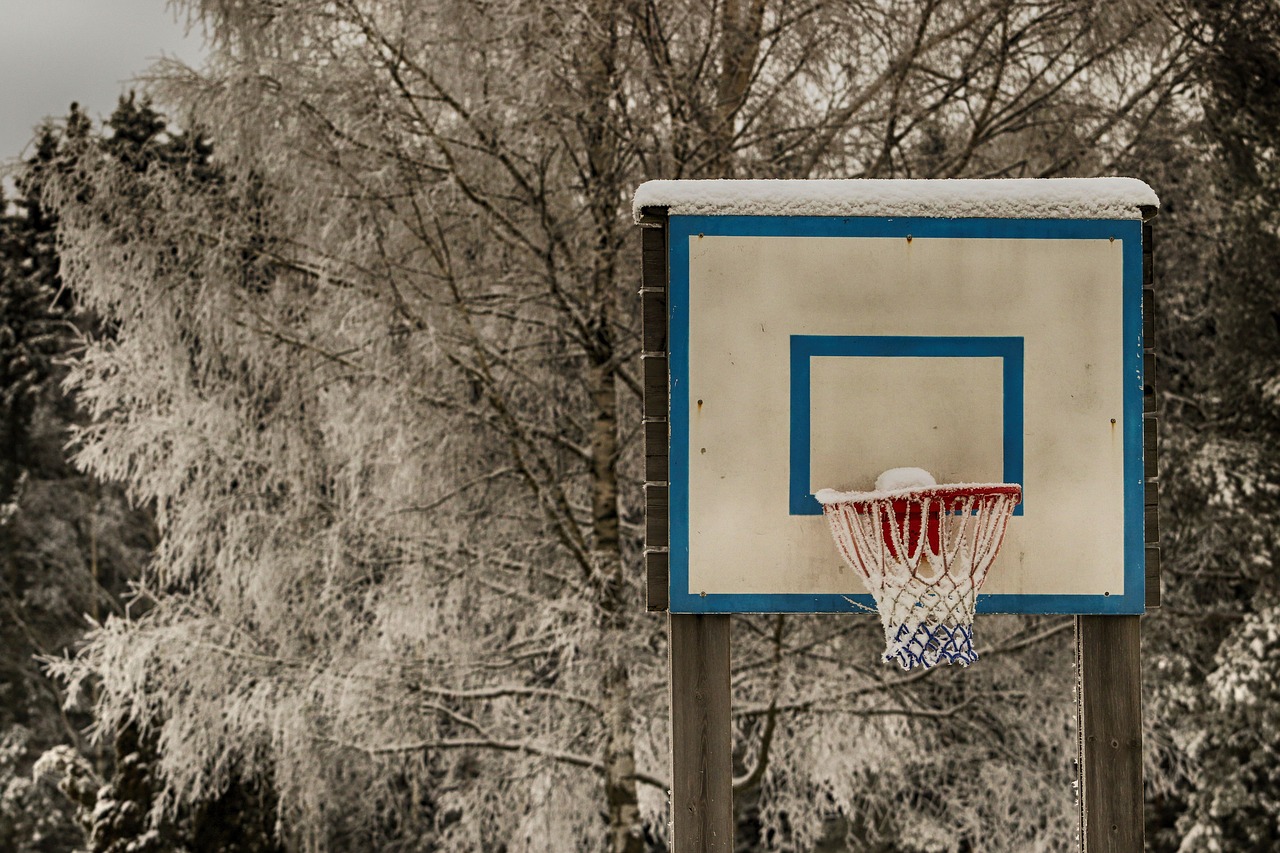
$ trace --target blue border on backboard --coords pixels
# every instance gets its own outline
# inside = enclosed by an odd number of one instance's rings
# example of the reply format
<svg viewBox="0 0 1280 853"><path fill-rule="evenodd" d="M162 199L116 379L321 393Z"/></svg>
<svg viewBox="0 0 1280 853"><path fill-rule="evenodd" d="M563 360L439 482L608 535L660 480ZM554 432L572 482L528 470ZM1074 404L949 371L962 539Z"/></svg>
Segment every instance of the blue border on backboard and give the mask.
<svg viewBox="0 0 1280 853"><path fill-rule="evenodd" d="M978 612L1066 614L1133 614L1145 611L1143 436L1143 377L1141 221L1137 220L1095 220L878 217L691 216L674 215L669 218L670 484L670 611L676 613L745 613L860 612L873 605L869 595L724 593L700 593L689 590L688 561L689 533L688 450L689 239L696 235L731 236L881 237L1123 240L1122 323L1124 338L1131 344L1125 355L1123 405L1125 548L1125 594L1103 597L1079 595L995 595L979 597Z"/></svg>
<svg viewBox="0 0 1280 853"><path fill-rule="evenodd" d="M1003 405L1002 416L1002 482L1022 484L1023 480L1023 386L1024 340L1020 337L850 336L791 335L790 340L790 479L789 502L791 515L822 515L822 507L813 496L811 480L811 359L815 357L878 357L999 358L1002 362ZM1014 511L1021 516L1029 498L1024 489L1023 500Z"/></svg>

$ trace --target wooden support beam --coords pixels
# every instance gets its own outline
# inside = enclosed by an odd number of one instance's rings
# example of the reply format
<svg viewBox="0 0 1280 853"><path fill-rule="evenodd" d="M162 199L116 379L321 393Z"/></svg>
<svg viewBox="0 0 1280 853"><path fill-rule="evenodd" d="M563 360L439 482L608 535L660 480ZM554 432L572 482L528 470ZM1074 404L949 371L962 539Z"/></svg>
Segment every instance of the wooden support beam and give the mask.
<svg viewBox="0 0 1280 853"><path fill-rule="evenodd" d="M643 422L645 449L645 535L646 609L650 611L666 611L669 605L669 509L668 486L669 469L668 378L668 249L667 212L665 208L647 208L642 211L642 279L641 294L643 388Z"/></svg>
<svg viewBox="0 0 1280 853"><path fill-rule="evenodd" d="M730 655L730 615L673 614L669 616L673 770L671 800L673 816L672 853L733 853L733 838Z"/></svg>
<svg viewBox="0 0 1280 853"><path fill-rule="evenodd" d="M669 555L668 551L650 550L645 550L646 581L646 610L650 612L657 612L666 611L669 606Z"/></svg>
<svg viewBox="0 0 1280 853"><path fill-rule="evenodd" d="M1160 548L1148 543L1145 549L1145 602L1148 610L1159 608L1161 604Z"/></svg>
<svg viewBox="0 0 1280 853"><path fill-rule="evenodd" d="M646 482L664 483L668 482L669 446L669 427L666 419L660 420L647 420L643 421L645 449L645 478Z"/></svg>
<svg viewBox="0 0 1280 853"><path fill-rule="evenodd" d="M1153 229L1150 220L1154 213L1145 211L1142 235L1143 267L1142 313L1144 352L1144 406L1143 439L1145 492L1144 509L1145 604L1148 609L1159 608L1161 601L1160 551L1159 544L1159 481L1157 398L1155 392L1155 324L1156 304L1154 285Z"/></svg>
<svg viewBox="0 0 1280 853"><path fill-rule="evenodd" d="M1143 421L1143 449L1144 479L1153 480L1159 477L1158 450L1158 419L1154 417L1145 417Z"/></svg>
<svg viewBox="0 0 1280 853"><path fill-rule="evenodd" d="M1085 853L1142 853L1144 845L1140 641L1140 616L1080 616L1076 618L1081 832L1081 850Z"/></svg>
<svg viewBox="0 0 1280 853"><path fill-rule="evenodd" d="M668 486L646 483L644 487L646 512L646 529L645 546L651 549L661 549L669 546L669 499Z"/></svg>
<svg viewBox="0 0 1280 853"><path fill-rule="evenodd" d="M642 313L642 344L644 351L665 355L668 350L667 293L665 289L646 287L641 289Z"/></svg>
<svg viewBox="0 0 1280 853"><path fill-rule="evenodd" d="M1155 332L1155 324L1156 302L1154 287L1145 287L1142 292L1143 332L1144 348L1149 349L1154 348ZM1151 383L1152 377L1146 377L1147 382Z"/></svg>
<svg viewBox="0 0 1280 853"><path fill-rule="evenodd" d="M646 353L642 355L644 406L644 419L664 419L668 418L668 367L666 355Z"/></svg>

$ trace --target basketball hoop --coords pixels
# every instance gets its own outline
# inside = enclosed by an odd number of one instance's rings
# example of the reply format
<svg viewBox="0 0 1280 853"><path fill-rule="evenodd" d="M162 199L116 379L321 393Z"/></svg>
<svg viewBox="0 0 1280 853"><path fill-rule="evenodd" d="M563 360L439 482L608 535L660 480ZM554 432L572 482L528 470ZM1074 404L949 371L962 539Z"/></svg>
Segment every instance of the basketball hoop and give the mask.
<svg viewBox="0 0 1280 853"><path fill-rule="evenodd" d="M886 643L885 662L898 662L906 670L945 663L967 665L979 659L972 642L976 597L1003 540L1009 519L1023 492L1019 484L964 484L916 486L885 491L855 492L819 491L815 496L822 506L836 544L844 560L866 580L884 627Z"/></svg>

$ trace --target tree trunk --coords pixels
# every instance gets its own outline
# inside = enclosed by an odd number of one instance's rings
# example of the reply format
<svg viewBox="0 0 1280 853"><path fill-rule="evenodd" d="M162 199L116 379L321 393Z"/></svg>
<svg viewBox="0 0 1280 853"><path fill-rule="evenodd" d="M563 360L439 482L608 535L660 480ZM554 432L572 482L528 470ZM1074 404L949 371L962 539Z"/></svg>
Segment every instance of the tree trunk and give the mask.
<svg viewBox="0 0 1280 853"><path fill-rule="evenodd" d="M740 9L740 0L726 0L723 15L723 34L721 40L721 58L716 90L717 95L711 131L712 153L708 176L715 178L735 178L733 148L738 116L746 100L759 51L765 0L746 0L744 9Z"/></svg>
<svg viewBox="0 0 1280 853"><path fill-rule="evenodd" d="M623 195L615 113L619 9L616 0L604 0L595 7L596 16L587 24L595 43L583 58L583 79L588 105L581 120L587 156L587 193L596 235L591 268L592 319L588 343L590 395L594 411L592 433L592 532L593 566L600 610L600 626L603 637L621 637L626 630L628 605L619 537L617 366L612 322L617 262L617 232L621 215L618 200ZM644 853L635 776L634 733L631 685L621 643L609 643L608 659L602 681L608 850L612 853Z"/></svg>
<svg viewBox="0 0 1280 853"><path fill-rule="evenodd" d="M620 636L625 629L627 601L619 541L617 457L617 413L616 380L612 363L595 363L591 369L592 397L596 411L593 427L593 516L596 581L598 585L602 633L606 636ZM639 814L635 772L633 711L629 671L620 643L611 645L602 685L605 734L605 789L608 812L608 849L613 853L643 853L643 837ZM611 355L612 347L605 347L599 355ZM612 270L600 272L612 279Z"/></svg>

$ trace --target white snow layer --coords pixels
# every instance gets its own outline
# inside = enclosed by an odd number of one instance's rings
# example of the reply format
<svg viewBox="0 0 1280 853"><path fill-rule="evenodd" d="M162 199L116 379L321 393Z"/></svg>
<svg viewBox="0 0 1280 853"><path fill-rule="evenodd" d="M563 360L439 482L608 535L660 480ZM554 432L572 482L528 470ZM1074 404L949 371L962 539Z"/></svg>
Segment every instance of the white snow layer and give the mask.
<svg viewBox="0 0 1280 853"><path fill-rule="evenodd" d="M653 180L639 186L633 198L633 215L638 222L643 207L666 207L670 215L751 215L926 217L937 218L1132 219L1141 217L1140 207L1159 207L1159 198L1147 184L1134 178L1111 177L1099 178L902 180L897 179L797 180Z"/></svg>
<svg viewBox="0 0 1280 853"><path fill-rule="evenodd" d="M902 467L887 470L880 474L875 483L875 491L895 491L908 488L937 485L936 479L928 472L923 469L914 467Z"/></svg>
<svg viewBox="0 0 1280 853"><path fill-rule="evenodd" d="M950 483L936 486L915 486L885 491L880 490L868 491L843 491L827 488L822 489L814 493L815 500L823 506L851 502L865 503L889 499L907 499L925 494L934 495L942 492L953 493L960 491L971 493L986 493L1018 484L994 483Z"/></svg>
<svg viewBox="0 0 1280 853"><path fill-rule="evenodd" d="M917 467L901 467L887 470L880 474L875 481L874 492L847 492L824 488L815 493L815 500L824 505L840 503L852 500L866 501L879 499L902 492L921 488L938 486L935 477L925 470Z"/></svg>

